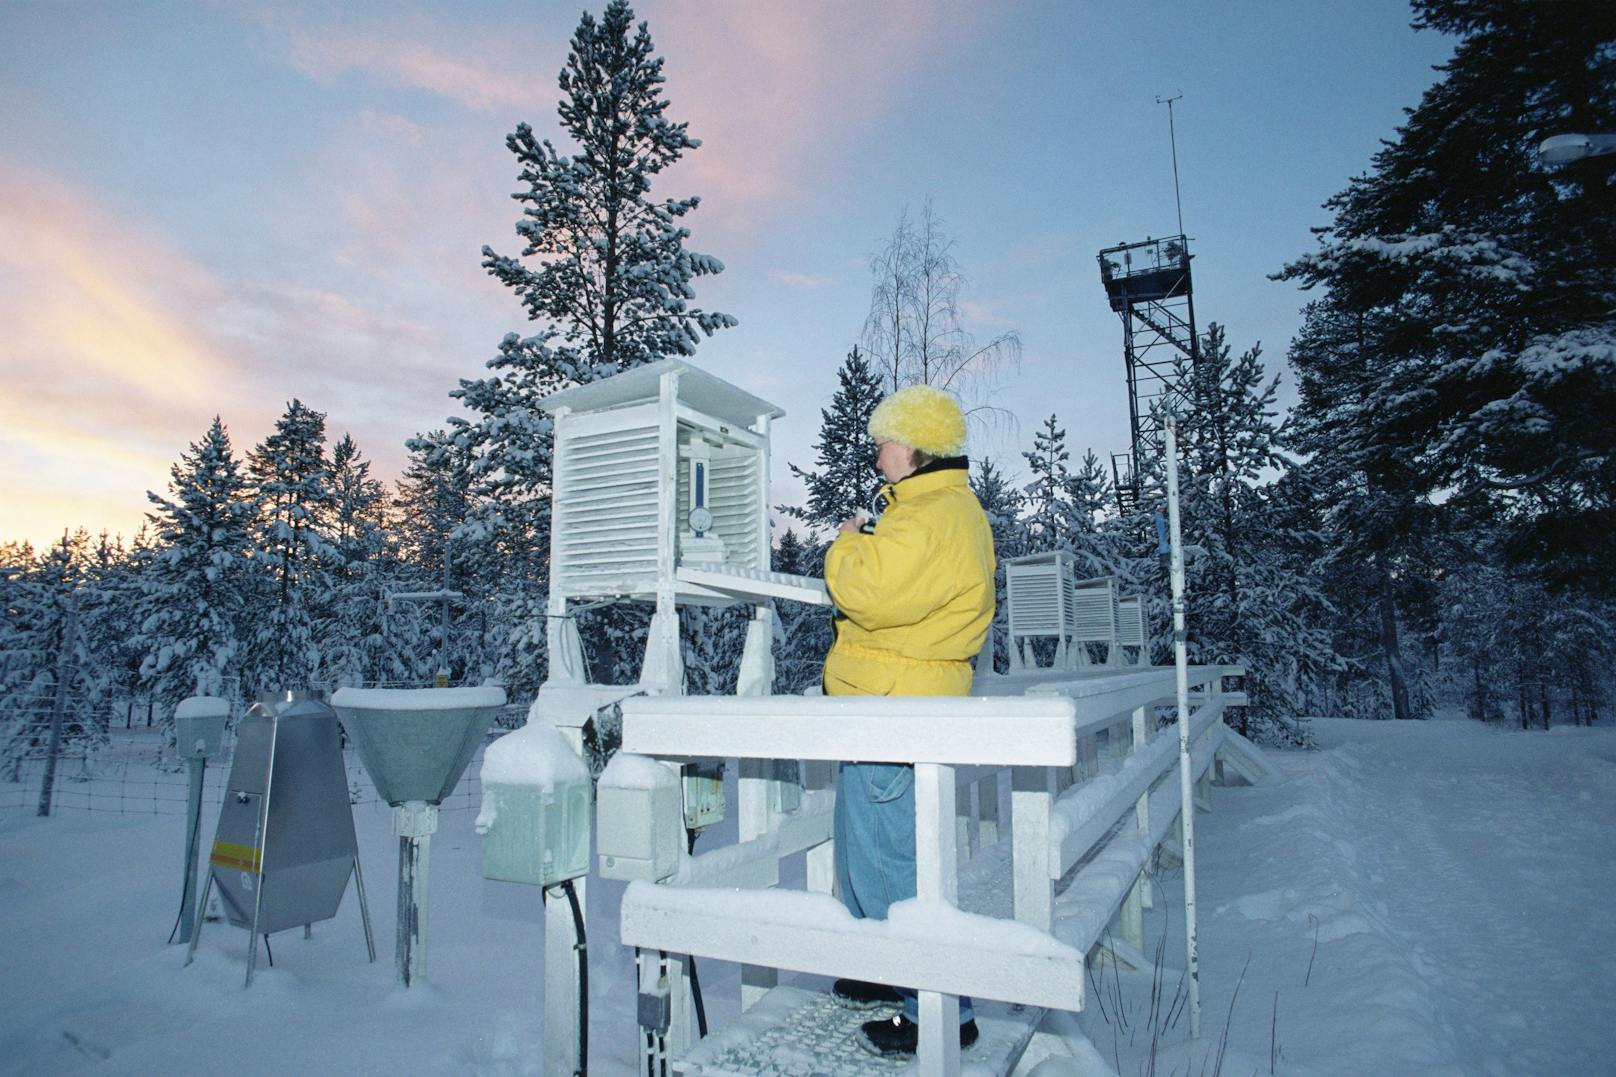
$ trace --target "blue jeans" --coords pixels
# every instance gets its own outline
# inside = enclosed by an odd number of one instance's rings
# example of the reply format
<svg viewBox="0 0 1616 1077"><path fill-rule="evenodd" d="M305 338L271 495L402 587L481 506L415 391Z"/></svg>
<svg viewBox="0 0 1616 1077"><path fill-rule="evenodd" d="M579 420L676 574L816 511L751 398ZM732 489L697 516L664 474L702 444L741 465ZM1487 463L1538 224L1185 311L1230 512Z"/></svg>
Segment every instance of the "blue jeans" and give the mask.
<svg viewBox="0 0 1616 1077"><path fill-rule="evenodd" d="M914 770L908 765L843 762L839 770L834 819L835 868L842 901L855 918L887 919L890 904L916 896ZM918 1021L917 995L913 989L898 987L904 998L904 1014L912 1021ZM974 1014L971 999L960 997L960 1023L971 1020Z"/></svg>

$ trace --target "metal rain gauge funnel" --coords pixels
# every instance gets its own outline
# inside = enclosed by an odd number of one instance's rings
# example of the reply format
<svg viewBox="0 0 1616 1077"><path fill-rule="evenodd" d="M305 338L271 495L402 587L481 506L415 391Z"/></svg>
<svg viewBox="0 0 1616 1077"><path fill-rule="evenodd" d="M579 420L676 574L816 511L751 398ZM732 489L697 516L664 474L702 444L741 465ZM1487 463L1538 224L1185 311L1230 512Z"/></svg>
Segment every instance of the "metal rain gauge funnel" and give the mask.
<svg viewBox="0 0 1616 1077"><path fill-rule="evenodd" d="M426 974L427 906L430 836L437 829L438 803L453 790L507 696L499 686L413 689L339 689L331 701L380 797L393 807L394 834L399 838L398 922L395 956L398 979L408 988Z"/></svg>
<svg viewBox="0 0 1616 1077"><path fill-rule="evenodd" d="M227 920L250 931L246 986L252 985L259 937L279 931L332 918L340 905L351 872L355 881L371 961L374 953L336 716L325 703L289 696L257 703L237 726L234 760L215 835L200 907L205 910L210 892L217 886ZM192 930L186 964L193 960L204 918L199 914Z"/></svg>

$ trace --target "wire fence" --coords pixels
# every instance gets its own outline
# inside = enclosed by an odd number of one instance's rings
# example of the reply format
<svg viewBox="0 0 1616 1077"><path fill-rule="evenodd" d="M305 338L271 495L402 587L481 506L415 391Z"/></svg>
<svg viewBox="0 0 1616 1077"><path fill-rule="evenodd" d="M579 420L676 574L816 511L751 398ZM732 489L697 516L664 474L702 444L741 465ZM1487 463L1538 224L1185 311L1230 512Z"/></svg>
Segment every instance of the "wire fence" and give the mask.
<svg viewBox="0 0 1616 1077"><path fill-rule="evenodd" d="M111 729L106 743L98 748L75 744L59 755L50 811L54 814L63 811L99 812L124 815L185 815L188 809L189 781L186 767L166 745L166 732L138 728L131 730ZM30 758L21 761L17 781L0 780L0 813L37 812L45 768L44 759ZM216 813L222 802L232 765L235 740L233 729L226 736L220 755L208 761L203 795L204 811ZM480 771L484 746L480 746L452 793L440 805L441 811L477 811L481 801ZM343 756L352 806L374 805L387 809L352 747L344 747Z"/></svg>

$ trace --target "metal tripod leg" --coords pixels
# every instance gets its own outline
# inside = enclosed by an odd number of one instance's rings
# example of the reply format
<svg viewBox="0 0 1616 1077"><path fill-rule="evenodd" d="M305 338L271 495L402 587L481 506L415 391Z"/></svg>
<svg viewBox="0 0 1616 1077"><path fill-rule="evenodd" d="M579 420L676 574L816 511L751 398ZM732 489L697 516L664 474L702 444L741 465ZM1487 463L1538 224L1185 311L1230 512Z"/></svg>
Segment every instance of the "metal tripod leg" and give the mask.
<svg viewBox="0 0 1616 1077"><path fill-rule="evenodd" d="M353 868L357 894L359 902L366 944L370 962L375 963L376 955L370 919L368 913L368 904L365 894L359 859L357 853L353 856Z"/></svg>
<svg viewBox="0 0 1616 1077"><path fill-rule="evenodd" d="M213 873L210 867L207 873L200 900L197 906L195 918L184 965L189 966L192 962L199 942L201 926L205 919L205 913L213 882Z"/></svg>

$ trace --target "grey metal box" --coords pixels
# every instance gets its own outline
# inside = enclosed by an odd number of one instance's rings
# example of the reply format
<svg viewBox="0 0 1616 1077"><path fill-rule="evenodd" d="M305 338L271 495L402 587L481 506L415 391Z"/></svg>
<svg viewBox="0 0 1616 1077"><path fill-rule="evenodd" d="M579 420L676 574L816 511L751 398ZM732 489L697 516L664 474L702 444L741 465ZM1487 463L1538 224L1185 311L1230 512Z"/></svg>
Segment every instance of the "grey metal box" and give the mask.
<svg viewBox="0 0 1616 1077"><path fill-rule="evenodd" d="M259 704L238 725L235 755L210 858L210 871L231 924L266 934L331 918L337 911L354 867L357 847L336 715L323 703L302 700L281 707Z"/></svg>

